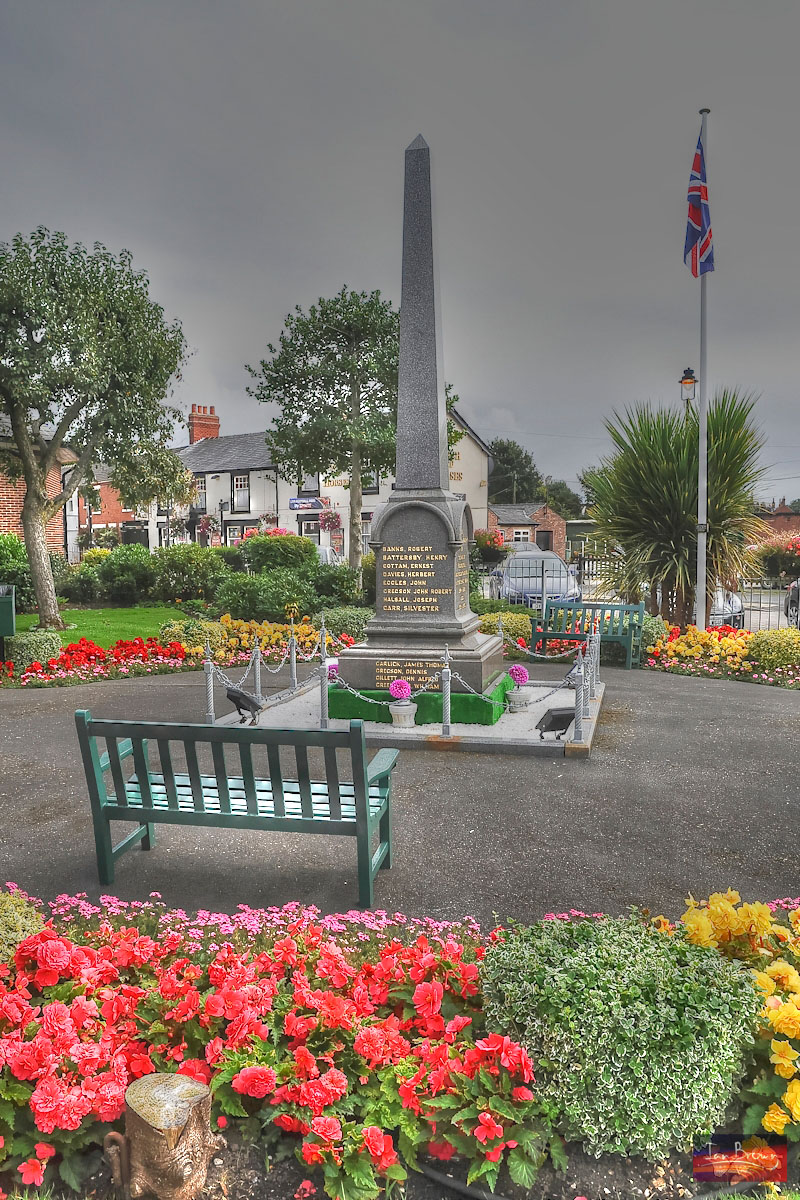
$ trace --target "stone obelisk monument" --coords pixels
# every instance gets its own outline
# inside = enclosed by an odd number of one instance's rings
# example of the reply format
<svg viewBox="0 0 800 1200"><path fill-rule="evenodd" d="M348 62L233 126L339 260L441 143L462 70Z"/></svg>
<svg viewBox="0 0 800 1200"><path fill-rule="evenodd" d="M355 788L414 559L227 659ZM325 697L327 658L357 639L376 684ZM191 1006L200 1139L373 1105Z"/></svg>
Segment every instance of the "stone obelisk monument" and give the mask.
<svg viewBox="0 0 800 1200"><path fill-rule="evenodd" d="M479 619L469 608L469 544L473 533L471 512L464 497L450 492L447 429L433 238L429 147L420 135L405 151L405 175L395 488L390 498L375 511L370 543L376 554L376 615L368 625L366 643L341 653L338 667L343 678L360 689L386 689L394 678L406 678L416 689L441 669L443 648L448 645L454 670L479 692L502 670L502 638L479 633ZM453 690L464 690L454 679Z"/></svg>

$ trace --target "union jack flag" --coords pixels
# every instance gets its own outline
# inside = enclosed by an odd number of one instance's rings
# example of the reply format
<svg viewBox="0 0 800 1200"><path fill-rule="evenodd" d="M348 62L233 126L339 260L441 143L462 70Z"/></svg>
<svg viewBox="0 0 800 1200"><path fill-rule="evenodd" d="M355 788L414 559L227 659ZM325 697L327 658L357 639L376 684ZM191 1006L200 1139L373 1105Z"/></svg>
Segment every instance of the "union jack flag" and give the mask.
<svg viewBox="0 0 800 1200"><path fill-rule="evenodd" d="M684 254L684 259L695 278L714 269L714 255L703 144L701 132L695 153L688 190L688 216Z"/></svg>

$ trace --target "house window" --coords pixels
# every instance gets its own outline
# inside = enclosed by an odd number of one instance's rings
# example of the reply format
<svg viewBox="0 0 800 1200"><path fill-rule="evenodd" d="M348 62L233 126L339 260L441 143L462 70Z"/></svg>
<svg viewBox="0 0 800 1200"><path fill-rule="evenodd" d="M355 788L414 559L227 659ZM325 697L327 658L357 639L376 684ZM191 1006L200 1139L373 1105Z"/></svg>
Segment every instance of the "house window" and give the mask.
<svg viewBox="0 0 800 1200"><path fill-rule="evenodd" d="M362 554L370 553L371 548L369 544L371 536L372 513L362 513Z"/></svg>
<svg viewBox="0 0 800 1200"><path fill-rule="evenodd" d="M250 489L249 484L250 480L249 473L235 474L232 477L232 490L231 507L234 512L250 512Z"/></svg>
<svg viewBox="0 0 800 1200"><path fill-rule="evenodd" d="M205 474L196 477L195 481L196 487L196 496L194 506L198 512L205 513L206 509L207 495L206 478Z"/></svg>
<svg viewBox="0 0 800 1200"><path fill-rule="evenodd" d="M305 475L298 487L298 497L312 497L319 496L320 492L320 482L318 473Z"/></svg>
<svg viewBox="0 0 800 1200"><path fill-rule="evenodd" d="M544 530L536 532L536 546L544 550L553 550L553 535L552 531L545 531Z"/></svg>
<svg viewBox="0 0 800 1200"><path fill-rule="evenodd" d="M298 522L300 535L313 541L318 545L320 542L320 530L318 518L313 519L301 518Z"/></svg>
<svg viewBox="0 0 800 1200"><path fill-rule="evenodd" d="M523 529L514 529L513 534L513 541L516 543L530 543L530 530L526 528Z"/></svg>
<svg viewBox="0 0 800 1200"><path fill-rule="evenodd" d="M362 488L362 495L371 495L378 494L380 489L380 479L379 474L376 470L372 476L371 482Z"/></svg>

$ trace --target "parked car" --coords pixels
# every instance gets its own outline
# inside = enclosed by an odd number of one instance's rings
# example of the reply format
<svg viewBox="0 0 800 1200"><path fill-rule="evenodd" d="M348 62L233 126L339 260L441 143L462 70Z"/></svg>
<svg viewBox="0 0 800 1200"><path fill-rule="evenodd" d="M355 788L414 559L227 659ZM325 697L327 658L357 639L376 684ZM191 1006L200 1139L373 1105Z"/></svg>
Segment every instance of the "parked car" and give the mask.
<svg viewBox="0 0 800 1200"><path fill-rule="evenodd" d="M800 579L796 579L787 587L784 603L784 613L790 625L798 626L800 623Z"/></svg>
<svg viewBox="0 0 800 1200"><path fill-rule="evenodd" d="M709 625L728 625L738 629L744 628L744 606L741 594L718 587L713 594L709 620Z"/></svg>
<svg viewBox="0 0 800 1200"><path fill-rule="evenodd" d="M342 558L333 547L317 545L316 548L320 564L337 566L342 564Z"/></svg>
<svg viewBox="0 0 800 1200"><path fill-rule="evenodd" d="M514 553L507 558L504 563L493 572L490 582L490 598L522 604L541 603L543 590L546 599L578 601L582 600L582 593L573 573L564 561L553 551L530 549Z"/></svg>

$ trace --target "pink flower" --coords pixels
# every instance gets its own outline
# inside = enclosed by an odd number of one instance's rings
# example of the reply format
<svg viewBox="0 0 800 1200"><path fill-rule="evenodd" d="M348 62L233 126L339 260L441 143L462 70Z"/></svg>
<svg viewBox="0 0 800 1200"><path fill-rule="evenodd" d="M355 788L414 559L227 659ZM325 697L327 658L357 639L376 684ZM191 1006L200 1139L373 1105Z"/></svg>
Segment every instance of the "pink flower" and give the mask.
<svg viewBox="0 0 800 1200"><path fill-rule="evenodd" d="M399 701L405 701L409 699L411 695L411 686L405 679L395 679L390 683L389 692L393 699Z"/></svg>
<svg viewBox="0 0 800 1200"><path fill-rule="evenodd" d="M272 1069L258 1066L245 1067L233 1077L231 1084L233 1091L256 1098L262 1098L275 1090L276 1076Z"/></svg>

